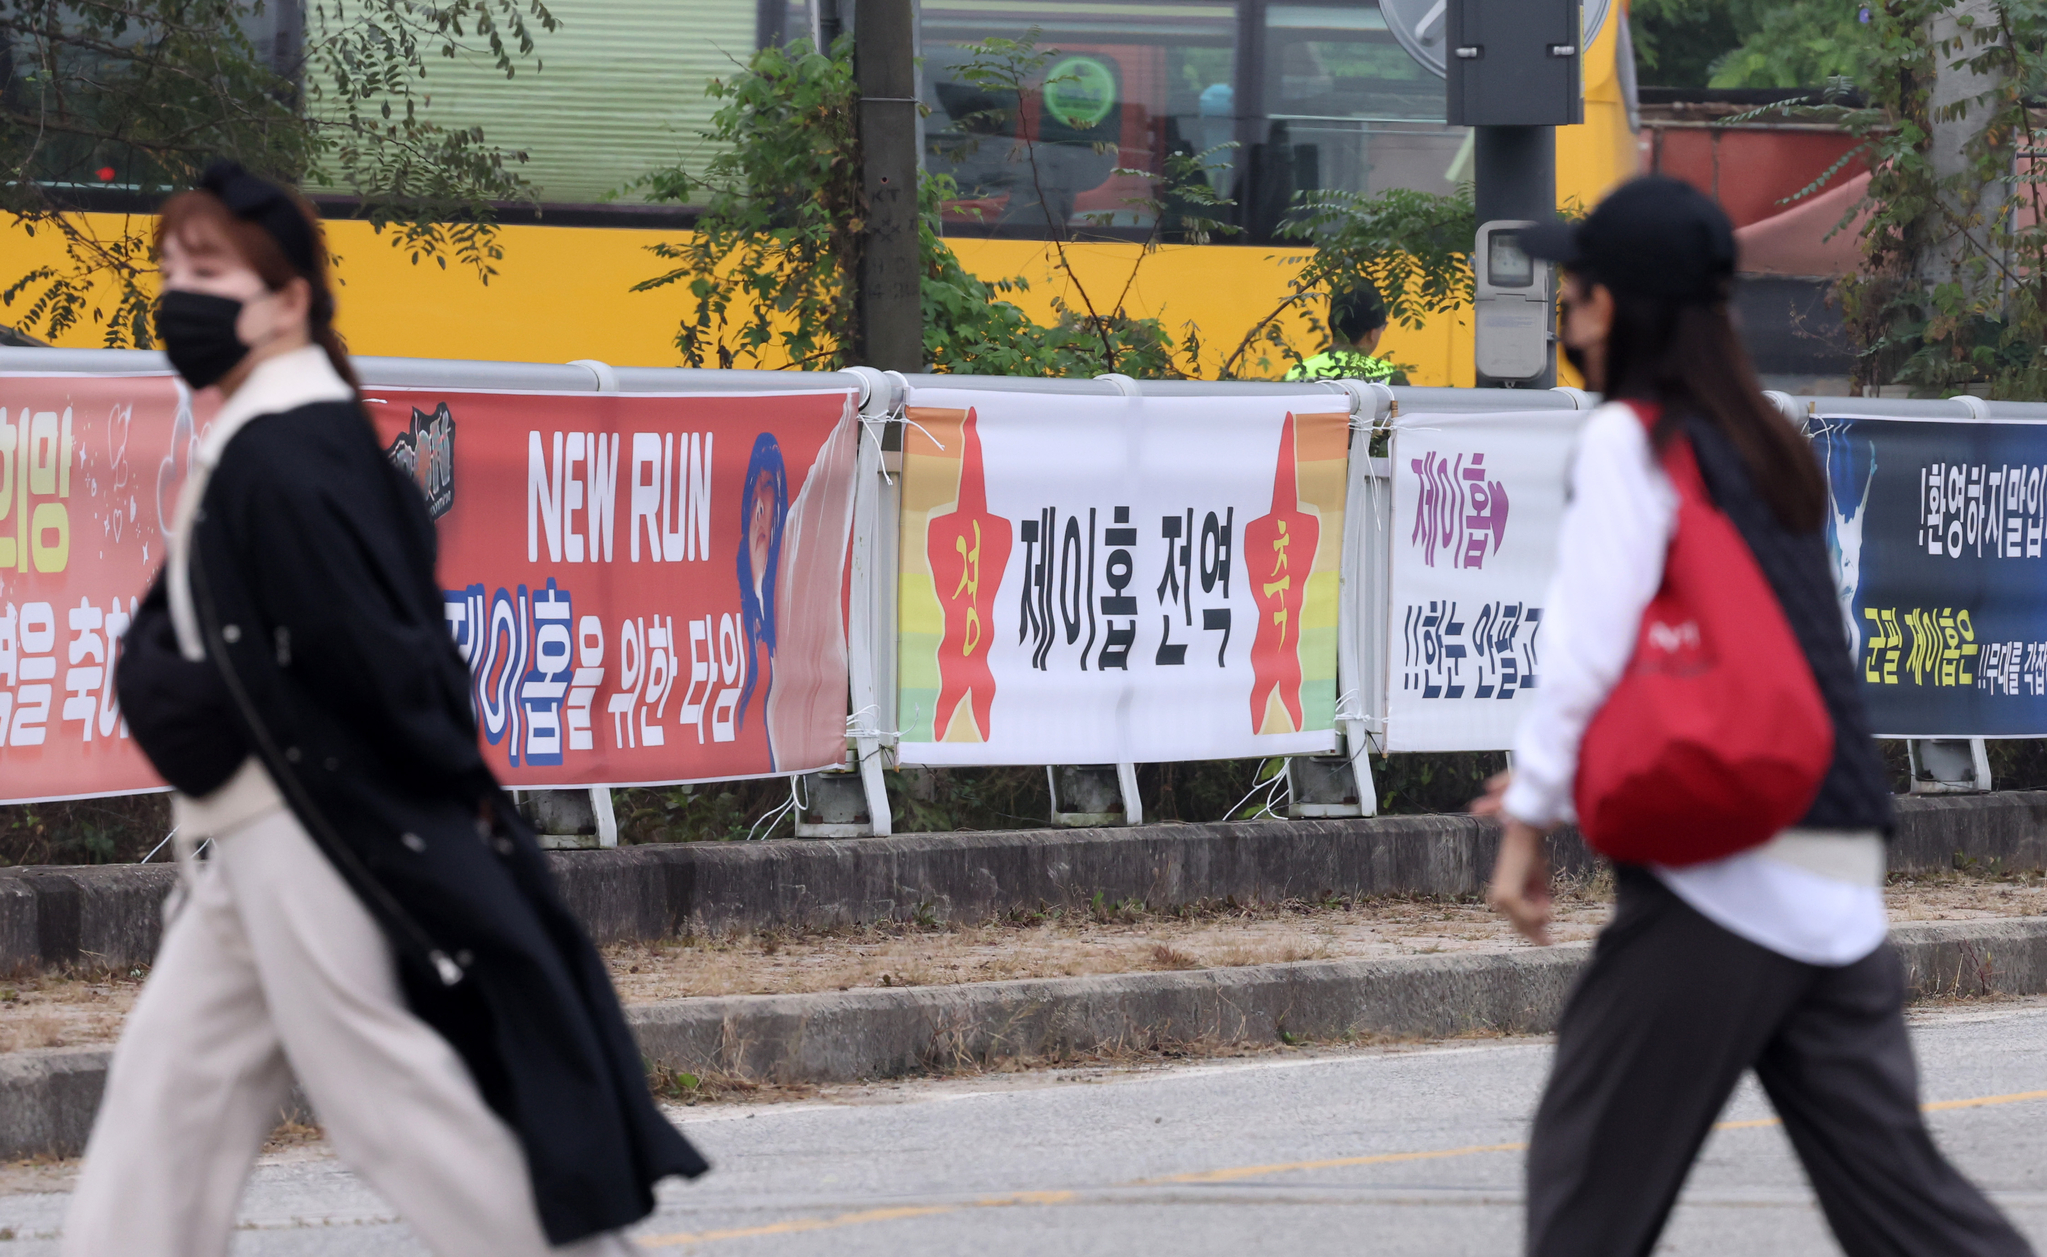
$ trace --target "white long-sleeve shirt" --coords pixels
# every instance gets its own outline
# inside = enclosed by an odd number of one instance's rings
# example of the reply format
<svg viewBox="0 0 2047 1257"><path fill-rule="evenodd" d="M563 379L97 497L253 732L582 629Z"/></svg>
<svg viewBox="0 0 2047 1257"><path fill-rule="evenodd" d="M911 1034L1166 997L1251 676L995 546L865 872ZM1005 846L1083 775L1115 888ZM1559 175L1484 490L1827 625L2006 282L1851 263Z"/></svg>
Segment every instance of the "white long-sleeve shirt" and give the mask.
<svg viewBox="0 0 2047 1257"><path fill-rule="evenodd" d="M1561 523L1558 560L1544 609L1544 679L1515 737L1513 779L1503 801L1508 815L1540 829L1574 818L1571 800L1584 730L1619 680L1631 658L1643 612L1661 585L1664 561L1675 524L1678 496L1657 462L1645 429L1630 406L1611 402L1594 411L1581 431L1571 468L1571 496ZM1651 870L1679 897L1725 929L1797 961L1830 965L1851 964L1881 943L1886 927L1881 890L1885 859L1881 837L1873 833L1792 829L1761 847L1704 864Z"/></svg>

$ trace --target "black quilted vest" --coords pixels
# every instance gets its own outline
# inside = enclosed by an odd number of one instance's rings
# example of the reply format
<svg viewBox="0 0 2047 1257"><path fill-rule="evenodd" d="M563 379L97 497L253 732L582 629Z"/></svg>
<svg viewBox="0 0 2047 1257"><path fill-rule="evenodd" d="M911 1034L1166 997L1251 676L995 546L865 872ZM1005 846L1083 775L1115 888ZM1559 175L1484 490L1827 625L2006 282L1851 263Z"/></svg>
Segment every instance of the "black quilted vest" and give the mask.
<svg viewBox="0 0 2047 1257"><path fill-rule="evenodd" d="M1786 529L1756 491L1740 451L1708 419L1688 415L1684 429L1692 441L1702 476L1711 495L1746 540L1810 663L1835 729L1835 754L1816 798L1799 825L1816 829L1879 830L1889 837L1896 820L1887 774L1870 731L1837 598L1823 529L1800 533Z"/></svg>

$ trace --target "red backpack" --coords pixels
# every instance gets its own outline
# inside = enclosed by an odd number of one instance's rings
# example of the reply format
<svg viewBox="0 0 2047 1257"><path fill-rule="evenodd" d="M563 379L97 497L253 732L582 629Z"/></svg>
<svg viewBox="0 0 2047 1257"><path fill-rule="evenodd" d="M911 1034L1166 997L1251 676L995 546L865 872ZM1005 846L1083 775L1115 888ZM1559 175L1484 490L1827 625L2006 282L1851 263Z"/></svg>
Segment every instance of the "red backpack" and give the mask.
<svg viewBox="0 0 2047 1257"><path fill-rule="evenodd" d="M1618 862L1680 866L1716 859L1759 845L1798 821L1808 809L1833 758L1834 731L1809 663L1748 544L1706 491L1690 441L1681 435L1668 442L1660 461L1680 499L1660 589L1643 613L1635 650L1623 676L1587 727L1581 745L1574 793L1581 831L1590 846ZM1654 428L1657 407L1632 404L1645 428Z"/></svg>

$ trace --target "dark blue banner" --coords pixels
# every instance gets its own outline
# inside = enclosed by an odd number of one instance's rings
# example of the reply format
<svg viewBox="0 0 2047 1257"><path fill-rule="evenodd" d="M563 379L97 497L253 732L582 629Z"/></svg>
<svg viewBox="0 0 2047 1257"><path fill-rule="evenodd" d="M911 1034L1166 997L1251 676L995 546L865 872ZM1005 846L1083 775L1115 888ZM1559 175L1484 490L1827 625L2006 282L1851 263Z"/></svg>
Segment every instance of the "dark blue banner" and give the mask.
<svg viewBox="0 0 2047 1257"><path fill-rule="evenodd" d="M2047 555L2042 555L2047 512L2042 479L2047 476L2047 424L1826 417L1813 420L1814 449L1827 473L1832 504L1828 533L1841 604L1874 730L1880 736L2047 736Z"/></svg>

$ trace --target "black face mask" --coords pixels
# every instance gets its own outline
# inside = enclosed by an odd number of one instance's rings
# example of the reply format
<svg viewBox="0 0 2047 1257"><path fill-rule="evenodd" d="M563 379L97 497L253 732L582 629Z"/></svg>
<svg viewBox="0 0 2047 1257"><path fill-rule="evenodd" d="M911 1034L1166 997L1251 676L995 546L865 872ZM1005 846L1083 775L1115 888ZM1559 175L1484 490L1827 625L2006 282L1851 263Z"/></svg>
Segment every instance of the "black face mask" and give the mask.
<svg viewBox="0 0 2047 1257"><path fill-rule="evenodd" d="M221 380L251 351L237 336L236 323L244 303L229 298L175 289L163 293L156 311L156 335L174 369L195 389L203 389Z"/></svg>

